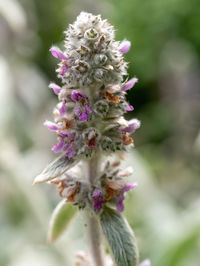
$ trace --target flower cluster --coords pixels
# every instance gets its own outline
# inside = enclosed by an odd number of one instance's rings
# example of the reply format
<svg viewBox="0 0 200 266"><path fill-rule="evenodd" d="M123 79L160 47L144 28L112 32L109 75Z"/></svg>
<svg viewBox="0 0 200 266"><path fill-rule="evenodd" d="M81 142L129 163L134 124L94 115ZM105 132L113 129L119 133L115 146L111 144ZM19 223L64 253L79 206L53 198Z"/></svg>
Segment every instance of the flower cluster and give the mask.
<svg viewBox="0 0 200 266"><path fill-rule="evenodd" d="M116 161L112 162L108 161L107 162L102 171L100 171L97 181L93 186L90 186L82 176L77 177L76 173L73 169L68 171L67 173L60 177L52 180L51 184L57 184L60 196L66 199L66 202L71 202L75 205L82 209L88 207L98 212L102 209L104 204L114 205L120 213L124 210L124 206L123 202L125 198L125 193L137 186L137 183L125 183L124 178L132 174L132 169L133 168L129 167L123 170L119 167L120 165L120 161ZM84 172L84 168L83 165L78 166L78 172Z"/></svg>
<svg viewBox="0 0 200 266"><path fill-rule="evenodd" d="M130 48L130 42L126 40L121 43L114 41L114 29L106 20L102 20L100 16L96 16L83 12L78 17L76 22L66 30L65 48L63 53L58 47L53 46L50 50L53 56L59 60L57 71L58 75L62 82L63 86L60 86L54 83L50 83L49 87L58 95L59 102L54 111L55 122L46 121L44 124L48 129L57 133L58 139L58 143L52 148L55 153L61 152L70 159L73 157L91 157L100 151L107 152L112 152L120 150L125 150L132 145L133 140L129 135L133 133L140 125L139 121L135 119L129 122L121 118L126 111L132 111L133 107L126 101L126 92L132 88L138 80L133 78L123 83L123 76L127 74L127 64L123 58L123 54L128 52Z"/></svg>

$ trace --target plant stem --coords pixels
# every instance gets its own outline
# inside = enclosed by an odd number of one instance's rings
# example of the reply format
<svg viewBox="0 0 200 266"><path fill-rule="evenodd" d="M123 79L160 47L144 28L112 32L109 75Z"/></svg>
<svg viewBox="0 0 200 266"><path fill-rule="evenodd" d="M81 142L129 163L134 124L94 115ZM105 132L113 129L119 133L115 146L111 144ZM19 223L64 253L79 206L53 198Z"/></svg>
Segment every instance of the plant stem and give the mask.
<svg viewBox="0 0 200 266"><path fill-rule="evenodd" d="M95 157L91 159L88 163L88 180L91 185L94 185L97 175L98 169L98 157Z"/></svg>
<svg viewBox="0 0 200 266"><path fill-rule="evenodd" d="M99 224L97 218L93 215L92 217L90 213L86 212L85 214L85 218L87 229L87 235L89 244L90 254L89 254L92 260L92 266L105 266L104 261L104 253L103 248L101 242L101 234Z"/></svg>
<svg viewBox="0 0 200 266"><path fill-rule="evenodd" d="M101 241L101 233L99 223L95 215L90 213L89 211L85 211L85 219L87 230L87 234L89 245L90 250L90 254L92 258L92 265L97 266L105 266L104 261L104 252L103 247ZM91 185L93 185L95 181L96 177L97 169L98 165L97 162L97 158L93 158L95 159L91 159L88 163L88 180Z"/></svg>

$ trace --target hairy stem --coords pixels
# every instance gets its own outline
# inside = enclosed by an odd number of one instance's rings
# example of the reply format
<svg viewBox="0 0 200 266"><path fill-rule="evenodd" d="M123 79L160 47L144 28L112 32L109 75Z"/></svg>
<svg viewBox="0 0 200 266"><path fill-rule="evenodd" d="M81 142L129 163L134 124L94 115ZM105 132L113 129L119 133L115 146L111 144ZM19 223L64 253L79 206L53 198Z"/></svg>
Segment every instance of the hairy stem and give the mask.
<svg viewBox="0 0 200 266"><path fill-rule="evenodd" d="M101 235L100 226L98 221L97 218L88 211L85 211L85 219L88 239L90 251L90 255L92 258L92 265L97 266L105 266L104 259L104 252L103 247L101 241ZM88 167L88 180L91 185L94 184L95 178L96 180L97 166L98 168L97 162L97 158L96 158L89 160Z"/></svg>
<svg viewBox="0 0 200 266"><path fill-rule="evenodd" d="M86 212L85 214L85 218L87 229L87 235L89 244L90 254L89 254L92 259L92 266L105 266L104 261L104 253L101 241L101 236L100 227L97 219L93 214L93 217L90 213Z"/></svg>
<svg viewBox="0 0 200 266"><path fill-rule="evenodd" d="M92 186L95 183L97 175L98 169L98 157L95 157L91 159L88 163L88 181Z"/></svg>

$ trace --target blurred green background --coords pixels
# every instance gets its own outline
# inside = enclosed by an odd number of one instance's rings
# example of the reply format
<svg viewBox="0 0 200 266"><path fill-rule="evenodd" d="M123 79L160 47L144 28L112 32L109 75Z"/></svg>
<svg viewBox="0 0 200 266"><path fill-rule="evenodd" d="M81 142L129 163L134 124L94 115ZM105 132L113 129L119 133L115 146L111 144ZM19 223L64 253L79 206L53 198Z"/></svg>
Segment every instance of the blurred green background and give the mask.
<svg viewBox="0 0 200 266"><path fill-rule="evenodd" d="M136 109L126 118L137 117L142 121L142 127L135 135L135 149L130 154L126 164L132 164L135 170L132 178L140 183L136 191L127 197L125 214L135 231L140 251L141 260L147 257L151 259L153 266L200 266L200 129L200 5L198 0L120 0L0 0L0 128L0 241L0 266L53 266L70 265L74 262L75 252L84 246L84 242L81 217L73 222L67 232L51 247L45 242L49 218L59 199L55 187L44 185L32 187L33 178L54 156L50 149L56 138L43 127L43 120L52 118L51 113L57 99L48 88L48 82L56 81L55 74L56 61L49 55L49 49L52 44L57 44L62 48L63 32L82 10L101 15L115 25L117 41L126 38L132 42L131 51L124 57L130 62L129 73L130 77L137 76L140 81L127 96Z"/></svg>

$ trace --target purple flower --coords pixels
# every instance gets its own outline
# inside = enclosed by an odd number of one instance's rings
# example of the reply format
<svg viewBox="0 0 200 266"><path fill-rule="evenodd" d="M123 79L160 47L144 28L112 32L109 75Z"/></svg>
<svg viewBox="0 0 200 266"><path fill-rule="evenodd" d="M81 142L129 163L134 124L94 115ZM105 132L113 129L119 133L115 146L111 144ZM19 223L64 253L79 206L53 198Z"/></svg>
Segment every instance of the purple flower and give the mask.
<svg viewBox="0 0 200 266"><path fill-rule="evenodd" d="M70 137L70 134L72 134L67 131L61 131L60 134L60 136L65 137Z"/></svg>
<svg viewBox="0 0 200 266"><path fill-rule="evenodd" d="M151 266L151 264L150 260L147 260L143 261L143 262L138 265L140 266Z"/></svg>
<svg viewBox="0 0 200 266"><path fill-rule="evenodd" d="M134 183L129 183L124 186L120 191L117 198L117 209L119 212L123 212L124 210L124 206L123 202L125 198L124 193L130 191L130 190L135 188L135 186L136 188L138 184L136 182Z"/></svg>
<svg viewBox="0 0 200 266"><path fill-rule="evenodd" d="M61 87L54 83L50 83L49 86L49 88L53 89L54 93L57 95L60 93L61 89Z"/></svg>
<svg viewBox="0 0 200 266"><path fill-rule="evenodd" d="M134 109L134 107L128 103L126 104L128 104L127 107L126 106L124 110L127 111L133 111Z"/></svg>
<svg viewBox="0 0 200 266"><path fill-rule="evenodd" d="M54 46L50 48L50 51L53 56L58 59L63 60L67 60L68 59L64 54L58 47Z"/></svg>
<svg viewBox="0 0 200 266"><path fill-rule="evenodd" d="M62 76L66 73L68 69L68 65L66 61L62 61L62 63L60 64L62 64L59 70L59 74Z"/></svg>
<svg viewBox="0 0 200 266"><path fill-rule="evenodd" d="M66 56L65 55L58 47L54 46L50 48L50 51L53 56L58 59L62 60L61 65L59 69L59 74L62 76L66 73L68 69L68 65L67 60L70 59Z"/></svg>
<svg viewBox="0 0 200 266"><path fill-rule="evenodd" d="M66 156L70 159L76 152L75 151L75 135L77 134L68 131L62 130L59 128L60 129L59 134L59 140L57 144L52 147L52 150L56 153L62 152L63 151L65 152L64 156Z"/></svg>
<svg viewBox="0 0 200 266"><path fill-rule="evenodd" d="M57 125L57 124L47 120L44 122L44 124L48 129L52 131L56 131L60 129Z"/></svg>
<svg viewBox="0 0 200 266"><path fill-rule="evenodd" d="M66 105L65 107L66 102L65 99L62 103L61 107L60 107L59 111L62 116L66 114Z"/></svg>
<svg viewBox="0 0 200 266"><path fill-rule="evenodd" d="M139 128L141 123L140 122L140 121L136 119L133 119L129 121L129 123L128 127L125 127L121 128L121 131L125 133L134 133L136 130L137 129Z"/></svg>
<svg viewBox="0 0 200 266"><path fill-rule="evenodd" d="M63 148L63 150L65 150L66 151L64 155L68 157L70 159L75 153L75 133L67 132L63 132L63 135L65 135L65 144Z"/></svg>
<svg viewBox="0 0 200 266"><path fill-rule="evenodd" d="M75 110L75 114L79 117L79 120L83 122L88 120L88 116L92 111L89 106L88 103L86 95L79 91L74 90L71 94L71 99L76 102L78 102L78 104Z"/></svg>
<svg viewBox="0 0 200 266"><path fill-rule="evenodd" d="M82 99L86 99L86 95L81 92L82 91L73 90L71 94L71 97L73 101L81 101Z"/></svg>
<svg viewBox="0 0 200 266"><path fill-rule="evenodd" d="M124 40L120 43L119 48L119 52L123 54L125 54L129 52L131 46L131 42L127 40Z"/></svg>
<svg viewBox="0 0 200 266"><path fill-rule="evenodd" d="M66 150L65 155L66 156L70 159L75 153L75 147L74 143L69 143L64 145L64 149Z"/></svg>
<svg viewBox="0 0 200 266"><path fill-rule="evenodd" d="M105 204L105 200L103 199L103 195L101 194L103 194L101 190L97 189L96 188L93 192L92 196L93 200L93 205L94 209L98 211L98 210L102 209L103 205L104 202Z"/></svg>
<svg viewBox="0 0 200 266"><path fill-rule="evenodd" d="M56 153L58 153L62 151L64 146L64 142L63 138L60 138L60 139L57 144L53 146L52 150Z"/></svg>
<svg viewBox="0 0 200 266"><path fill-rule="evenodd" d="M131 79L127 82L125 83L121 89L122 91L126 91L131 89L135 84L136 82L137 84L138 80L137 78L133 78Z"/></svg>

